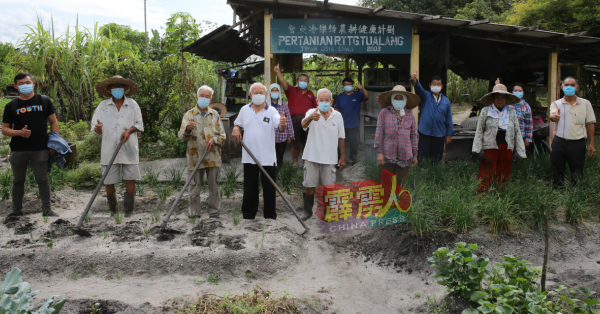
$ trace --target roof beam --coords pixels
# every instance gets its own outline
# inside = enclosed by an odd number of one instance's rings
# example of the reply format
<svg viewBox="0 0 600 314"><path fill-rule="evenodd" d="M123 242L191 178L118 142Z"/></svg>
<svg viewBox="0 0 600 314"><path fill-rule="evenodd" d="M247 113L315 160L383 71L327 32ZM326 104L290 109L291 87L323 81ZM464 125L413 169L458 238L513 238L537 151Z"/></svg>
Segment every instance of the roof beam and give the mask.
<svg viewBox="0 0 600 314"><path fill-rule="evenodd" d="M383 5L382 5L378 7L369 12L368 15L369 17L374 15L381 11L385 10L385 6Z"/></svg>
<svg viewBox="0 0 600 314"><path fill-rule="evenodd" d="M483 19L485 20L481 20L468 22L461 26L458 27L461 28L467 28L471 26L479 25L483 24L487 24L491 23L491 19Z"/></svg>
<svg viewBox="0 0 600 314"><path fill-rule="evenodd" d="M439 19L441 18L441 15L428 15L430 16L426 16L421 19L421 21L425 21Z"/></svg>
<svg viewBox="0 0 600 314"><path fill-rule="evenodd" d="M584 32L573 33L569 34L565 34L564 37L568 38L569 37L574 37L585 36L587 33L587 31L582 31Z"/></svg>
<svg viewBox="0 0 600 314"><path fill-rule="evenodd" d="M514 33L521 32L534 31L541 30L541 25L533 25L535 26L527 27L519 27L515 26L515 27L507 31L503 32L504 33Z"/></svg>

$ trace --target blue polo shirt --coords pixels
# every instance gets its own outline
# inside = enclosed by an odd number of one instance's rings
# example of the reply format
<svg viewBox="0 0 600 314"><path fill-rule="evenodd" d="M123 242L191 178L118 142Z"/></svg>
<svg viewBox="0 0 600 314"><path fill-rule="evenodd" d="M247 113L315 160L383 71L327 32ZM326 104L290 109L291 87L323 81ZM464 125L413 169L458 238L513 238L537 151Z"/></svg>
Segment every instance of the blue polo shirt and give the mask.
<svg viewBox="0 0 600 314"><path fill-rule="evenodd" d="M334 108L338 110L342 115L344 122L345 128L356 128L360 126L360 107L361 103L364 99L364 92L354 91L350 95L343 93L338 95L334 104Z"/></svg>
<svg viewBox="0 0 600 314"><path fill-rule="evenodd" d="M440 93L440 101L437 103L435 97L432 92L424 90L419 81L417 83L412 85L415 87L415 93L421 98L420 109L420 116L418 129L421 134L436 137L453 136L453 125L451 108L451 104L448 98Z"/></svg>

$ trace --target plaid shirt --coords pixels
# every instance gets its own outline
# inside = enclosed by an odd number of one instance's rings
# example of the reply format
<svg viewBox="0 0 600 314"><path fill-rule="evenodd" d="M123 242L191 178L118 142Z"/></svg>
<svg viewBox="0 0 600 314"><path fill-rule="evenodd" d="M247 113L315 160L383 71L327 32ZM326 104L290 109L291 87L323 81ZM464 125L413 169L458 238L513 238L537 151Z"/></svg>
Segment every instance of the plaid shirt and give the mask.
<svg viewBox="0 0 600 314"><path fill-rule="evenodd" d="M515 109L519 123L521 133L524 139L526 139L530 144L532 141L533 131L533 127L532 112L530 107L523 99L521 102L511 106Z"/></svg>
<svg viewBox="0 0 600 314"><path fill-rule="evenodd" d="M415 118L411 110L406 110L402 120L402 124L398 127L395 110L391 106L381 110L377 122L377 126L375 138L375 147L378 153L383 153L385 159L395 160L407 160L417 156L418 148L418 141L417 128Z"/></svg>
<svg viewBox="0 0 600 314"><path fill-rule="evenodd" d="M281 117L285 114L287 126L285 131L281 132L275 132L275 143L281 143L285 141L289 138L294 139L294 133L291 116L286 102L280 99L280 103L274 104L275 103L270 104L275 108L276 108Z"/></svg>

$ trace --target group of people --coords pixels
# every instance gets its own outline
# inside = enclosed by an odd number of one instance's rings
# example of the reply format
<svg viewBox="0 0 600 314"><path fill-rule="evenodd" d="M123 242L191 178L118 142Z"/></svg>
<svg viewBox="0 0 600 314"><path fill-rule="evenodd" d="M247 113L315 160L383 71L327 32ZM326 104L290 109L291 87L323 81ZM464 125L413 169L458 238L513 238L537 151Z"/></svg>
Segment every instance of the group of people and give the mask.
<svg viewBox="0 0 600 314"><path fill-rule="evenodd" d="M300 74L298 87L285 82L278 65L274 69L280 84L273 83L268 87L256 82L249 89L252 101L240 109L230 137L245 144L242 157L244 175L242 211L243 219L255 219L259 204L259 179L262 183L264 204L263 213L265 219L276 219L276 191L269 179L276 180L277 166L282 164L287 145L292 144L292 159L296 165L302 152L305 186L303 221L312 217L316 186L336 183L336 171L346 166L346 137L350 147L349 162L356 162L357 158L361 102L368 100L369 92L358 83L359 92L354 90L354 81L349 78L343 79L344 91L334 99L332 92L325 88L318 90L315 96L308 88L309 76ZM453 134L451 103L441 92L443 88L442 77L431 77L428 92L422 87L416 71L409 79L416 93L409 92L401 84L377 96L378 103L383 107L378 118L374 145L380 170L384 169L396 175L398 185L406 185L410 168L427 159L439 162ZM35 82L29 73L19 73L14 79L14 85L20 92L19 97L6 105L2 123L2 134L11 137L9 160L13 171L12 216L22 216L22 204L27 168L30 164L39 187L43 216L58 216L51 209L48 176L53 160L61 166L60 158L68 152L68 145L58 135L58 124L53 106L48 97L34 93ZM118 201L114 185L121 180L125 180L124 213L131 216L135 205L135 181L140 179L138 133L144 131L140 106L131 98L139 89L135 82L115 75L98 83L95 90L106 98L96 107L91 123L91 131L102 135L101 164L103 173L109 172L104 180L109 211L113 214L118 212ZM517 82L509 93L505 85L497 83L492 92L480 99L485 105L479 116L472 152L480 161L478 194L485 193L491 186L495 175L500 186L510 178L513 161L526 157L525 149L532 141L532 121L531 108L523 99L523 86ZM196 91L196 103L183 117L178 137L187 143L186 162L189 178L189 216L200 216L202 204L200 194L204 177L208 183L208 216L219 219L220 205L218 182L221 165L221 149L227 136L219 113L210 107L215 91L205 84ZM586 151L591 158L595 155L594 138L595 116L590 102L575 95L579 87L576 79L568 77L561 83L565 96L551 105L550 121L557 123L551 154L554 187L563 187L567 162L572 173L582 176ZM418 123L412 111L418 105L421 115ZM109 169L110 160L116 152L114 162ZM586 146L585 139L589 135L590 144ZM282 91L289 101L282 100ZM48 121L52 132L48 133Z"/></svg>

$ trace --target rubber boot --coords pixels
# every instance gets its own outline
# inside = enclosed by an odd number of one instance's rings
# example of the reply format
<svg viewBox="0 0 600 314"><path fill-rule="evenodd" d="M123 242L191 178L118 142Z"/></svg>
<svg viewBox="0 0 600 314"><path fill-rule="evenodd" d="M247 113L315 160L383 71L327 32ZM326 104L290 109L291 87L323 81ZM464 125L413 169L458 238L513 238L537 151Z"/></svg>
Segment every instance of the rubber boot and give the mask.
<svg viewBox="0 0 600 314"><path fill-rule="evenodd" d="M124 204L125 212L125 216L128 217L132 215L134 208L134 204L135 196L136 195L132 194L125 193Z"/></svg>
<svg viewBox="0 0 600 314"><path fill-rule="evenodd" d="M304 194L304 213L301 217L302 220L305 221L310 218L313 214L312 210L314 203L314 194L312 195L308 195Z"/></svg>
<svg viewBox="0 0 600 314"><path fill-rule="evenodd" d="M116 193L108 195L107 196L108 204L111 215L113 215L117 213L117 206L118 202Z"/></svg>

